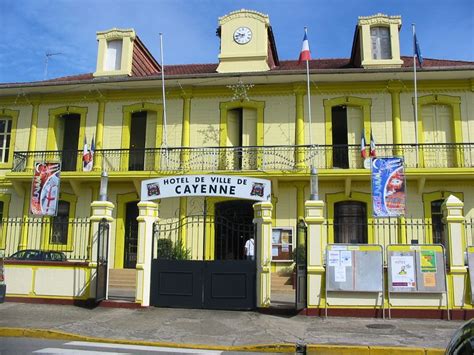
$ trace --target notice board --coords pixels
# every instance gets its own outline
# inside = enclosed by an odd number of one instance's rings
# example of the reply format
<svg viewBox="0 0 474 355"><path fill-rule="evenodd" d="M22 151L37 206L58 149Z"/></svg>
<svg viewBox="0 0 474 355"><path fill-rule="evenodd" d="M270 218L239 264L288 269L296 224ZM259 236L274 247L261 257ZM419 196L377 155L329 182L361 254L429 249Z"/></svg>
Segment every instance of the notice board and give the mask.
<svg viewBox="0 0 474 355"><path fill-rule="evenodd" d="M381 245L364 245L331 244L326 247L326 290L331 291L354 292L383 292L383 254Z"/></svg>
<svg viewBox="0 0 474 355"><path fill-rule="evenodd" d="M388 286L389 292L396 293L446 293L446 274L445 267L444 248L440 245L389 245L387 248L388 261L387 265L388 271Z"/></svg>

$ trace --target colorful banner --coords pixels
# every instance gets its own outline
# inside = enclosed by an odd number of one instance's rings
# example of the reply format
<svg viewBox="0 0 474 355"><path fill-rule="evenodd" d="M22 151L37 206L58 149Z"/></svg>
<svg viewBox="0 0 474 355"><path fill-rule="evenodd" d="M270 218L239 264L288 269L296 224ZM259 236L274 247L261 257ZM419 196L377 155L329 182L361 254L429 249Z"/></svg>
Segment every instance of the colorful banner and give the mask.
<svg viewBox="0 0 474 355"><path fill-rule="evenodd" d="M372 187L373 217L396 217L405 215L406 198L405 187L405 176L403 164L403 158L372 158Z"/></svg>
<svg viewBox="0 0 474 355"><path fill-rule="evenodd" d="M30 214L37 216L55 216L57 213L57 209L59 197L60 177L61 163L55 163L35 162L34 165L34 178L33 176L30 204Z"/></svg>
<svg viewBox="0 0 474 355"><path fill-rule="evenodd" d="M218 196L238 198L260 201L266 201L270 200L271 192L271 181L267 180L236 176L214 175L185 175L181 176L174 176L163 178L159 178L142 181L141 190L141 201L173 197L196 196Z"/></svg>

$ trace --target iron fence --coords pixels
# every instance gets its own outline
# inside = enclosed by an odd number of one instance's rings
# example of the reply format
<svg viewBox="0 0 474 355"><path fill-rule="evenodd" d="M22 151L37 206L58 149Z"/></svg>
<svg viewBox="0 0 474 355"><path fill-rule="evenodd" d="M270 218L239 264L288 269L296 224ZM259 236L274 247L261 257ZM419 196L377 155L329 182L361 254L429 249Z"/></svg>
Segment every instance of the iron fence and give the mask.
<svg viewBox="0 0 474 355"><path fill-rule="evenodd" d="M1 221L0 244L0 249L3 249L6 257L10 256L18 251L28 249L63 252L69 261L84 261L90 259L89 251L90 241L90 222L88 218L78 218L67 221L54 221L54 218L5 218Z"/></svg>
<svg viewBox="0 0 474 355"><path fill-rule="evenodd" d="M195 147L185 148L181 147L163 148L128 149L110 149L96 150L94 154L96 158L101 158L105 169L109 171L163 171L170 172L193 171L253 171L257 170L268 171L291 171L306 168L311 165L321 169L359 169L363 168L363 160L361 156L360 145L315 145L224 147ZM429 168L451 168L474 167L474 143L463 143L461 144L402 144L398 145L388 144L376 145L376 154L380 157L400 156L404 157L406 168L420 167ZM63 171L74 171L81 168L82 151L49 151L27 152L14 152L13 172L22 172L26 170L28 160L39 161L63 161Z"/></svg>
<svg viewBox="0 0 474 355"><path fill-rule="evenodd" d="M468 246L474 246L474 219L470 218L471 219L465 219L464 223L465 235L465 245Z"/></svg>
<svg viewBox="0 0 474 355"><path fill-rule="evenodd" d="M328 242L332 243L357 244L377 244L383 246L385 251L387 246L393 244L445 244L444 232L439 241L435 240L432 222L417 218L409 217L403 218L378 218L364 222L345 224L347 223L339 223L332 221L326 221L323 226L323 231L327 237Z"/></svg>

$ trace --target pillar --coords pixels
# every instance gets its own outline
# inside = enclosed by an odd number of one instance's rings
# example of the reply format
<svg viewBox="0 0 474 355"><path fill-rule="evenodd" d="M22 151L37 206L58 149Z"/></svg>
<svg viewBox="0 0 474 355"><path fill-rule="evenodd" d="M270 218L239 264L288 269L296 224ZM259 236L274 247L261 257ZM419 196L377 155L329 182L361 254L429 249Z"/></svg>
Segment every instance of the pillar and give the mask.
<svg viewBox="0 0 474 355"><path fill-rule="evenodd" d="M108 201L92 201L91 206L92 214L90 218L91 228L91 236L90 243L88 248L89 256L90 282L90 298L95 298L96 292L96 281L97 264L98 242L99 223L104 219L108 222L111 223L113 220L112 214L114 209L114 204ZM110 249L110 239L108 243ZM109 255L109 252L106 253Z"/></svg>
<svg viewBox="0 0 474 355"><path fill-rule="evenodd" d="M296 147L295 156L296 169L303 169L306 167L305 162L305 152L303 147L302 147L305 143L305 138L304 115L304 92L299 90L295 91L296 106L295 129L295 145L300 147Z"/></svg>
<svg viewBox="0 0 474 355"><path fill-rule="evenodd" d="M452 284L454 302L454 306L463 306L463 300L465 287L464 283L468 281L465 276L467 272L467 268L465 264L465 253L466 249L463 210L464 203L459 199L453 195L451 195L442 203L443 221L445 224L445 233L446 241L445 245L448 262L449 277L452 277ZM450 285L448 281L448 289Z"/></svg>
<svg viewBox="0 0 474 355"><path fill-rule="evenodd" d="M34 157L34 153L36 149L37 130L38 120L39 103L35 102L34 104L33 102L30 132L28 144L28 152L26 168L26 172L33 172Z"/></svg>
<svg viewBox="0 0 474 355"><path fill-rule="evenodd" d="M140 201L138 204L139 212L139 216L137 217L138 225L137 256L137 262L136 266L137 274L137 278L135 302L140 304L146 307L150 305L150 294L151 272L153 230L153 226L156 221L158 221L158 204L150 201Z"/></svg>
<svg viewBox="0 0 474 355"><path fill-rule="evenodd" d="M190 127L191 105L191 97L187 95L183 97L183 109L182 130L181 145L182 149L181 154L181 165L184 171L190 169L189 165L190 153L189 149L185 149L190 147Z"/></svg>
<svg viewBox="0 0 474 355"><path fill-rule="evenodd" d="M305 221L307 225L307 308L314 308L321 307L321 300L323 296L323 286L325 269L324 266L324 255L327 243L327 235L324 231L323 227L324 219L323 215L324 205L324 201L314 201L310 200L305 202Z"/></svg>
<svg viewBox="0 0 474 355"><path fill-rule="evenodd" d="M400 93L402 88L401 83L397 82L390 82L388 87L391 97L392 121L392 139L394 145L402 144L402 130L401 121L400 98ZM396 156L403 156L403 149L399 146L394 146L393 154Z"/></svg>
<svg viewBox="0 0 474 355"><path fill-rule="evenodd" d="M95 150L99 150L103 149L103 137L104 125L105 105L105 101L100 100L98 106L98 112L96 128L95 143ZM102 152L94 155L93 171L102 171L102 163L103 159Z"/></svg>
<svg viewBox="0 0 474 355"><path fill-rule="evenodd" d="M253 204L254 210L254 219L253 221L256 225L256 240L257 252L256 256L257 272L257 307L269 307L271 299L271 263L272 257L271 250L272 246L271 242L272 232L272 206L271 202L262 202Z"/></svg>

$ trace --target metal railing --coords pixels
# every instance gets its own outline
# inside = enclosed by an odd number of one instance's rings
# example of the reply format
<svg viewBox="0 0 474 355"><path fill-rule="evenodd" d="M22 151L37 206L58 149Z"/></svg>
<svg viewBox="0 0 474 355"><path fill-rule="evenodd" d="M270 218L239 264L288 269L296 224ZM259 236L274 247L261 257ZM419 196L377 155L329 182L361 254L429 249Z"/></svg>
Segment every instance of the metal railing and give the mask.
<svg viewBox="0 0 474 355"><path fill-rule="evenodd" d="M90 222L88 218L80 218L70 219L64 222L48 218L19 218L6 218L2 219L0 227L0 250L4 250L6 257L10 256L18 251L28 249L47 251L56 251L63 252L69 261L84 261L90 259L89 253L90 239Z"/></svg>
<svg viewBox="0 0 474 355"><path fill-rule="evenodd" d="M470 218L471 219L465 219L464 223L465 233L465 245L468 246L474 246L474 219Z"/></svg>
<svg viewBox="0 0 474 355"><path fill-rule="evenodd" d="M132 149L108 149L96 150L94 155L96 159L100 158L105 169L110 172L131 171L162 171L166 172L199 171L213 172L220 171L291 171L308 168L311 164L319 169L363 169L363 163L359 145L310 145L294 146L259 146L237 147L183 147ZM457 144L402 144L398 145L388 144L376 145L376 153L379 157L402 156L405 161L405 168L457 168L474 167L474 143ZM63 171L75 171L81 168L82 151L46 151L28 152L14 152L13 172L22 172L26 171L28 161L63 161Z"/></svg>

